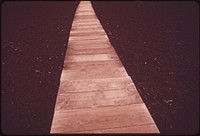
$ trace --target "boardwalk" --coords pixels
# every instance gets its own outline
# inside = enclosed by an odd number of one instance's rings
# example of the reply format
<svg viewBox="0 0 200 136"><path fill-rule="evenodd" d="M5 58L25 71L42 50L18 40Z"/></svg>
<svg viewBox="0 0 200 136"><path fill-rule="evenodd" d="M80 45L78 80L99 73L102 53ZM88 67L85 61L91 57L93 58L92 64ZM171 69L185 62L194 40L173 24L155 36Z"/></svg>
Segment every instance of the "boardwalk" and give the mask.
<svg viewBox="0 0 200 136"><path fill-rule="evenodd" d="M160 133L155 123L140 96L136 89L134 84L124 68L101 25L95 14L90 2L88 1L81 1L77 9L70 34L63 70L61 75L60 84L57 97L52 125L50 133Z"/></svg>

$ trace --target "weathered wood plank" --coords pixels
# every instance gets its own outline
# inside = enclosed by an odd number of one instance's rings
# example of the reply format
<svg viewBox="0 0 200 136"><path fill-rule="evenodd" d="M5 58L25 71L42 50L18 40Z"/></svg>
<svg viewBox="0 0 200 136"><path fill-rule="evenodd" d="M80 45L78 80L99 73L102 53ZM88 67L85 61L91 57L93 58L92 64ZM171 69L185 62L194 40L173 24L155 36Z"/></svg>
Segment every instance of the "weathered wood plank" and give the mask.
<svg viewBox="0 0 200 136"><path fill-rule="evenodd" d="M77 133L84 133L91 134L98 133L96 134L101 133L159 133L159 131L157 127L154 123L150 123L152 124L148 124L137 126L119 127L107 129L102 129L87 131L81 131Z"/></svg>
<svg viewBox="0 0 200 136"><path fill-rule="evenodd" d="M92 61L99 61L114 60L119 60L118 56L114 53L110 54L100 54L84 55L74 55L66 56L66 62L77 62Z"/></svg>
<svg viewBox="0 0 200 136"><path fill-rule="evenodd" d="M134 89L136 90L135 86L130 77L128 76L124 77L109 78L93 79L78 79L74 80L70 79L61 80L59 89L59 93L64 94L64 93L73 92L80 92L91 91L104 90L108 90L125 89L130 89L128 90Z"/></svg>
<svg viewBox="0 0 200 136"><path fill-rule="evenodd" d="M88 4L80 2L85 6L80 6L77 8L77 12L80 11L87 12L88 11L93 12L94 11L91 5L91 4L88 3Z"/></svg>
<svg viewBox="0 0 200 136"><path fill-rule="evenodd" d="M83 19L87 17L90 18L93 16L95 17L97 16L93 13L89 12L79 12L79 14L78 12L74 18L75 19L79 19L83 18Z"/></svg>
<svg viewBox="0 0 200 136"><path fill-rule="evenodd" d="M65 60L63 69L66 70L71 70L86 69L86 68L89 69L104 68L111 68L115 67L115 68L119 67L123 67L121 61L117 60L116 61L110 60L106 60L108 61L97 61L93 62L95 61L79 62L66 62Z"/></svg>
<svg viewBox="0 0 200 136"><path fill-rule="evenodd" d="M108 78L121 77L128 76L125 69L123 68L105 68L101 69L90 69L74 70L63 70L61 75L61 79L59 80L63 81L61 80L73 79L71 80L80 79L93 79Z"/></svg>
<svg viewBox="0 0 200 136"><path fill-rule="evenodd" d="M94 36L92 35L97 34L101 36L101 35L105 35L105 32L103 31L88 31L90 32L86 31L78 31L80 32L75 33L77 32L72 32L70 33L70 37L79 36Z"/></svg>
<svg viewBox="0 0 200 136"><path fill-rule="evenodd" d="M103 29L102 26L93 26L95 27L91 26L86 26L88 27L78 27L78 28L76 27L72 27L71 30L74 31L92 31L96 30Z"/></svg>
<svg viewBox="0 0 200 136"><path fill-rule="evenodd" d="M93 47L94 46L103 45L107 44L110 48L111 46L110 42L106 39L100 39L102 40L98 39L92 39L90 40L86 40L82 41L84 40L79 41L75 40L77 41L73 41L69 40L68 43L69 47L70 46L74 45L72 46L81 45L85 45L89 46L89 45ZM86 47L84 48L90 48L88 47L84 46Z"/></svg>
<svg viewBox="0 0 200 136"><path fill-rule="evenodd" d="M70 36L79 35L77 36L81 35L80 36L82 35L87 36L96 34L97 35L102 35L103 34L104 36L105 32L105 31L101 29L96 30L84 31L83 30L81 31L82 30L72 31L70 32Z"/></svg>
<svg viewBox="0 0 200 136"><path fill-rule="evenodd" d="M87 24L87 23L92 22L99 22L100 24L100 21L96 19L98 18L96 17L92 17L91 15L89 16L84 17L86 18L77 17L76 20L73 21L73 23L84 22Z"/></svg>
<svg viewBox="0 0 200 136"><path fill-rule="evenodd" d="M105 39L106 40L96 39L91 39L87 40L84 40L84 43L83 40L75 40L73 41L69 40L68 42L68 46L74 46L79 45L77 46L83 45L87 48L85 45L87 45L88 47L88 45L92 46L103 45L107 44L109 47L112 47L110 42L109 41Z"/></svg>
<svg viewBox="0 0 200 136"><path fill-rule="evenodd" d="M74 42L78 41L82 41L85 40L83 41L88 40L94 40L99 39L97 40L106 39L104 38L108 39L107 35L103 34L105 35L101 35L95 36L97 35L83 36L73 36L69 37L69 41L71 42L76 41Z"/></svg>
<svg viewBox="0 0 200 136"><path fill-rule="evenodd" d="M100 26L99 22L95 21L90 22L86 23L82 21L79 21L74 23L73 22L72 27L79 26L93 25L97 25Z"/></svg>
<svg viewBox="0 0 200 136"><path fill-rule="evenodd" d="M104 49L106 48L102 49L81 49L77 50L76 48L76 50L72 48L70 48L67 50L67 54L68 56L73 55L87 55L102 54L108 54L115 53L113 49L114 48L108 48Z"/></svg>
<svg viewBox="0 0 200 136"><path fill-rule="evenodd" d="M103 107L93 108L79 109L71 110L59 111L55 111L54 115L53 124L55 124L51 129L51 133L59 133L76 132L89 130L102 129L114 128L118 127L131 126L137 126L154 123L154 122L149 113L144 103L139 103L141 104L135 104L119 106L115 106Z"/></svg>
<svg viewBox="0 0 200 136"><path fill-rule="evenodd" d="M72 30L85 29L89 30L92 29L99 29L97 28L101 29L103 27L99 25L94 25L88 26L90 25L86 25L84 26L74 26L73 25Z"/></svg>
<svg viewBox="0 0 200 136"><path fill-rule="evenodd" d="M77 19L77 21L73 22L72 27L74 27L76 25L88 25L93 24L101 26L99 21L98 21L94 19L82 20L84 19Z"/></svg>
<svg viewBox="0 0 200 136"><path fill-rule="evenodd" d="M138 94L136 90L121 89L119 90L108 90L104 91L102 90L86 92L67 93L60 93L58 94L59 100L58 98L56 104L56 108L55 110L59 111L71 109L84 108L100 107L105 106L115 106L131 104L138 103L143 103L140 96Z"/></svg>
<svg viewBox="0 0 200 136"><path fill-rule="evenodd" d="M71 44L68 45L68 49L71 50L71 49L74 50L89 49L100 49L111 48L109 43L108 42L104 43L94 44L94 42L89 43L91 42L84 43L82 44L78 42L74 43L68 42ZM91 46L88 46L89 45Z"/></svg>

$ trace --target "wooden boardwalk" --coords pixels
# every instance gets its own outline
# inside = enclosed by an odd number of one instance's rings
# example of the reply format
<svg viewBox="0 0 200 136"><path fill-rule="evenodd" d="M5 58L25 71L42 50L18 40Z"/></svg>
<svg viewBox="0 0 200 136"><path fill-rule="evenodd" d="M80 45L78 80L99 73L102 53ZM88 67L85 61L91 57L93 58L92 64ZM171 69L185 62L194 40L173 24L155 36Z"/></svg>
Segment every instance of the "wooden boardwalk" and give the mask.
<svg viewBox="0 0 200 136"><path fill-rule="evenodd" d="M95 14L90 2L91 1L81 1L77 9L70 34L63 70L61 76L60 82L52 125L50 133L125 133L160 133L155 123L140 96L136 89L134 84L124 68L114 49L110 43L108 38Z"/></svg>

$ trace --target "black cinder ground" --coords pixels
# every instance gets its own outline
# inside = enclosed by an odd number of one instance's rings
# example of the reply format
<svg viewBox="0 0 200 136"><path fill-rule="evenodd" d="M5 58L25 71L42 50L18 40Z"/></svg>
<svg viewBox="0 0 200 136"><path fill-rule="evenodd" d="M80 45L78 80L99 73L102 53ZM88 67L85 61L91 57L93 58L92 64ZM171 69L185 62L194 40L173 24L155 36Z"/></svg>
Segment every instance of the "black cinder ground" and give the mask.
<svg viewBox="0 0 200 136"><path fill-rule="evenodd" d="M2 5L2 76L2 102L1 100L2 111L1 122L3 134L49 134L50 130L59 83L62 68L68 40L70 30L76 8L78 5L78 1L62 2L26 2L4 2Z"/></svg>
<svg viewBox="0 0 200 136"><path fill-rule="evenodd" d="M197 3L193 2L147 2L140 1L142 2L115 2L117 1L103 2L98 1L92 2L96 13L100 21L108 35L111 42L117 52L127 71L133 80L142 98L147 106L159 129L162 134L194 134L198 132L199 124L199 8Z"/></svg>

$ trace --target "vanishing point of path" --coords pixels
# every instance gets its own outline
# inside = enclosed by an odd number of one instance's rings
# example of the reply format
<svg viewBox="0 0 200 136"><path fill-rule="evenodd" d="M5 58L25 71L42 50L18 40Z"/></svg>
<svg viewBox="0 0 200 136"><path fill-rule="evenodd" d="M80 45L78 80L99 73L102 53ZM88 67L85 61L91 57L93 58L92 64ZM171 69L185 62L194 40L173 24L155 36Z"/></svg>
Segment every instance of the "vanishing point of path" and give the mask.
<svg viewBox="0 0 200 136"><path fill-rule="evenodd" d="M70 34L66 56L64 62L64 67L61 76L60 82L51 129L51 133L160 133L146 106L142 100L133 82L127 73L114 49L110 43L108 38L95 14L90 2L91 1L81 1L77 9Z"/></svg>

